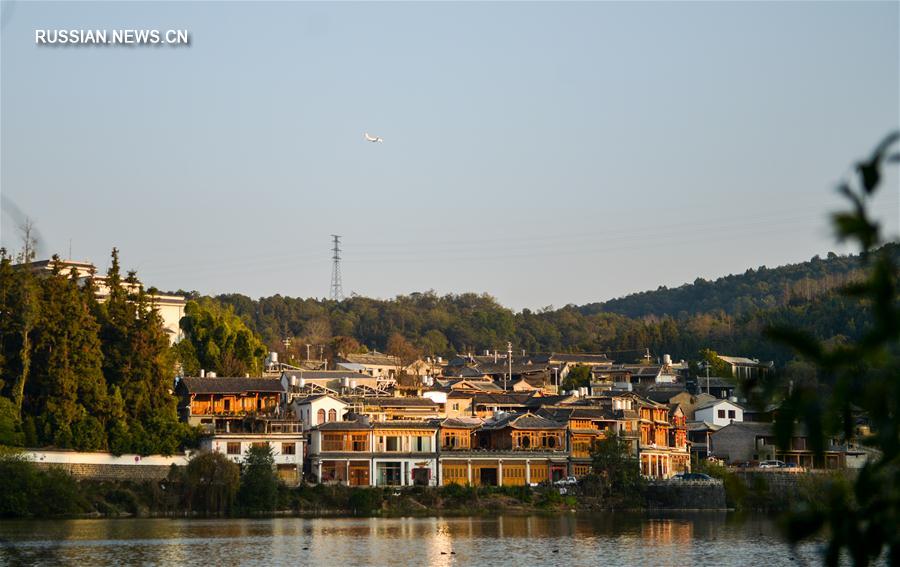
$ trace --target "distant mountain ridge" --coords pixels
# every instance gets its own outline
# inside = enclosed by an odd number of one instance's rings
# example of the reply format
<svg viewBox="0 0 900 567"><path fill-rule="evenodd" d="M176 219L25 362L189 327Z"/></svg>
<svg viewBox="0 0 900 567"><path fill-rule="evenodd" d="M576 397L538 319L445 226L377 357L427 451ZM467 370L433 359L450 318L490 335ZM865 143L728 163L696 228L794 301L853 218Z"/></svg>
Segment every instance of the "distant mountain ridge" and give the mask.
<svg viewBox="0 0 900 567"><path fill-rule="evenodd" d="M698 277L694 282L674 288L661 287L656 290L634 293L604 302L586 304L578 308L585 316L602 312L618 314L633 318L670 316L678 318L705 313L721 312L735 316L745 315L757 310L774 308L814 299L860 277L861 261L858 255L840 256L830 252L825 258L815 257L808 261L771 268L764 266L738 274L724 276L711 281ZM884 246L895 258L900 258L900 243L891 243Z"/></svg>

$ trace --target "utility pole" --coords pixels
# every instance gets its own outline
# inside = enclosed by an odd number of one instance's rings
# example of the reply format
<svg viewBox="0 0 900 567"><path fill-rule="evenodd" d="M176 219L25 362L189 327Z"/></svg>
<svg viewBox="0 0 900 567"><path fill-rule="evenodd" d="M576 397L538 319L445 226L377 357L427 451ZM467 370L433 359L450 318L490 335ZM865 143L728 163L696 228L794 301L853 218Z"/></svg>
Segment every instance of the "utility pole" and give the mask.
<svg viewBox="0 0 900 567"><path fill-rule="evenodd" d="M306 343L308 344L305 345L306 347L307 360L311 359L310 358L310 350L311 344Z"/></svg>
<svg viewBox="0 0 900 567"><path fill-rule="evenodd" d="M511 342L508 342L508 381L506 379L504 382L504 391L508 390L507 389L507 382L511 381L512 369L512 349Z"/></svg>
<svg viewBox="0 0 900 567"><path fill-rule="evenodd" d="M341 250L340 245L340 235L331 235L333 239L332 257L333 263L330 293L330 299L337 301L342 301L344 297L342 289L342 280L340 262L340 254Z"/></svg>
<svg viewBox="0 0 900 567"><path fill-rule="evenodd" d="M290 347L292 343L291 338L286 335L281 342L284 347L284 355L282 363L286 363L292 359L290 355Z"/></svg>
<svg viewBox="0 0 900 567"><path fill-rule="evenodd" d="M710 364L708 361L706 364L706 376L707 394L710 395L710 381L709 370Z"/></svg>

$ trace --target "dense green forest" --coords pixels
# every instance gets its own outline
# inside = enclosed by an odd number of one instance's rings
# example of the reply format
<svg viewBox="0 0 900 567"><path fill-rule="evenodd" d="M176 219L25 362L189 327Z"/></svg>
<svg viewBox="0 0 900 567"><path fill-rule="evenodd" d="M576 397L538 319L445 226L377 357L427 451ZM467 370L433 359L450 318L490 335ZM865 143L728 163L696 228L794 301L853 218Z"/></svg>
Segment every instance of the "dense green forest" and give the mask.
<svg viewBox="0 0 900 567"><path fill-rule="evenodd" d="M783 364L794 357L788 349L764 339L761 332L767 325L790 325L808 329L819 339L835 342L858 338L871 320L859 302L836 293L841 287L860 278L859 257L830 254L825 258L773 269L762 268L708 282L702 280L677 288L646 292L607 302L534 311L525 309L518 313L504 307L489 295L469 293L440 296L432 292L415 293L384 301L356 296L340 302L275 296L255 300L239 294L219 295L215 300L234 309L270 348L297 360L306 357L306 344L312 345L311 356L318 357L320 345L325 356L356 347L386 351L391 337L400 334L425 355L448 355L494 348L505 351L507 339L512 341L515 349L533 352L606 352L619 361L637 360L648 348L654 356L670 354L677 358L692 359L703 348L736 355L751 356ZM886 250L900 256L900 245L890 244Z"/></svg>
<svg viewBox="0 0 900 567"><path fill-rule="evenodd" d="M76 272L62 273L58 265L50 273L38 275L29 269L13 267L11 258L0 248L0 426L0 444L70 448L81 450L108 450L115 453L171 454L192 437L192 429L177 420L175 397L171 394L175 360L161 321L132 272L125 277L120 274L117 251L113 250L112 263L104 281L106 300L96 301L97 282L93 276L79 282Z"/></svg>

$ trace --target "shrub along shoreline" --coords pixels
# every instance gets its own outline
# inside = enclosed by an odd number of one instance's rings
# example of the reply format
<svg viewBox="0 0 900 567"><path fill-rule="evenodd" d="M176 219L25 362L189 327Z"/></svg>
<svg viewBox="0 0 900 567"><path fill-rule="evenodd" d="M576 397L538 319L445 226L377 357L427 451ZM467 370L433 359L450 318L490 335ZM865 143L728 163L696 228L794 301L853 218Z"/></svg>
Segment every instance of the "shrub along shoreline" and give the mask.
<svg viewBox="0 0 900 567"><path fill-rule="evenodd" d="M172 467L167 478L160 481L116 481L77 479L61 468L38 466L17 454L0 455L0 478L4 478L4 488L0 493L0 518L119 517L381 516L404 516L528 514L611 511L638 512L663 509L705 509L779 512L802 500L814 504L825 483L848 482L844 475L811 475L798 480L794 489L768 485L760 478L746 479L721 467L700 466L724 484L708 488L725 492L715 499L701 489L686 497L659 500L659 485L650 490L642 481L622 490L612 490L604 477L590 474L575 487L567 487L565 495L555 486L475 487L452 485L437 487L357 487L302 484L292 488L278 481L272 467L272 456L268 447L249 450L241 467L219 453L201 453L185 467ZM684 487L673 481L672 493L683 491Z"/></svg>

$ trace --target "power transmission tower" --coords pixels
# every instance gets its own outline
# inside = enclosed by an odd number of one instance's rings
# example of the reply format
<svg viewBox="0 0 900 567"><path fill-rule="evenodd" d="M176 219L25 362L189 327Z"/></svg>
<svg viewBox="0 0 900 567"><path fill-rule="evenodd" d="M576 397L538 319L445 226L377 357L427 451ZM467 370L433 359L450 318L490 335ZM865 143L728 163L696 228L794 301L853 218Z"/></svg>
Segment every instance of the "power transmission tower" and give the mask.
<svg viewBox="0 0 900 567"><path fill-rule="evenodd" d="M331 281L330 298L336 301L342 301L344 297L342 289L342 281L340 263L340 254L341 250L340 245L340 235L331 235L333 239L333 264Z"/></svg>

